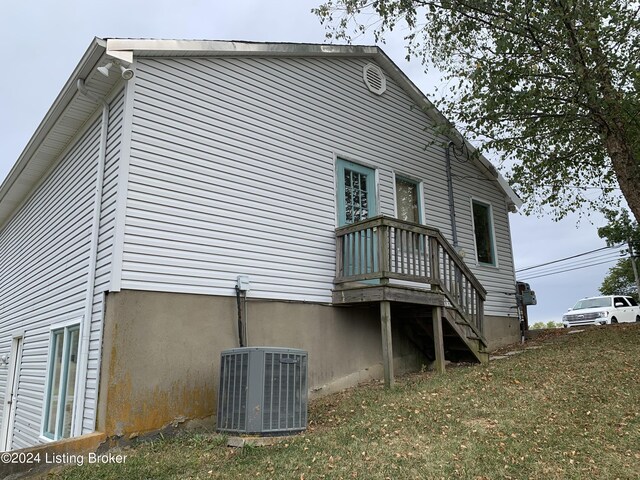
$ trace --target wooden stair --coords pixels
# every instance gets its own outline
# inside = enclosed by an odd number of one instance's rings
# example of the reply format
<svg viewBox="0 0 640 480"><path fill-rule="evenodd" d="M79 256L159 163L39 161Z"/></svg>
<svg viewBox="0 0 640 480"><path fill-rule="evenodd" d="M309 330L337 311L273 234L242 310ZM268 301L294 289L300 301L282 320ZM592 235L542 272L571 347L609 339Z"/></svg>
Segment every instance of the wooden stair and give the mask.
<svg viewBox="0 0 640 480"><path fill-rule="evenodd" d="M453 308L445 308L443 311L443 324L446 325L444 342L445 344L445 357L448 349L460 351L470 354L474 361L484 364L488 363L489 355L486 350L487 346L486 340L473 324L467 320L461 312Z"/></svg>
<svg viewBox="0 0 640 480"><path fill-rule="evenodd" d="M433 359L438 372L445 373L445 360L487 363L488 359L484 334L484 307L487 291L465 263L459 253L437 229L384 216L378 216L336 228L336 272L332 300L334 305L354 305L366 303L379 303L380 309L382 352L386 387L393 386L393 360L391 334L391 317L400 323L409 337L429 359Z"/></svg>
<svg viewBox="0 0 640 480"><path fill-rule="evenodd" d="M454 362L487 363L489 356L486 350L487 344L482 334L455 308L442 308L443 338L445 356L446 360ZM400 305L393 309L393 315L402 325L406 335L423 353L432 362L435 358L435 344L433 326L432 309L418 306Z"/></svg>
<svg viewBox="0 0 640 480"><path fill-rule="evenodd" d="M431 308L418 308L414 306L399 305L394 307L392 315L400 323L405 334L411 341L414 345L418 347L429 361L435 361L435 349L434 336L431 312Z"/></svg>

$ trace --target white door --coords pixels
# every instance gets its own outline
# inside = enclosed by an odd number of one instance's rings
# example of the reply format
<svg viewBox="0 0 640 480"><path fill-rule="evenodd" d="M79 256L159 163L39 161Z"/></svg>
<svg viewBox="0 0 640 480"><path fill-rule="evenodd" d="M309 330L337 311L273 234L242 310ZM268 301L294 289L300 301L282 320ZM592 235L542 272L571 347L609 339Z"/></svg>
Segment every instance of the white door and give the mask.
<svg viewBox="0 0 640 480"><path fill-rule="evenodd" d="M628 322L632 321L630 317L631 317L631 308L625 298L621 297L614 297L614 314L620 323L624 322Z"/></svg>
<svg viewBox="0 0 640 480"><path fill-rule="evenodd" d="M0 451L6 451L11 449L12 445L13 430L16 408L17 393L19 380L19 375L22 353L23 336L17 336L13 338L11 353L10 356L6 390L4 399L2 428L0 431Z"/></svg>

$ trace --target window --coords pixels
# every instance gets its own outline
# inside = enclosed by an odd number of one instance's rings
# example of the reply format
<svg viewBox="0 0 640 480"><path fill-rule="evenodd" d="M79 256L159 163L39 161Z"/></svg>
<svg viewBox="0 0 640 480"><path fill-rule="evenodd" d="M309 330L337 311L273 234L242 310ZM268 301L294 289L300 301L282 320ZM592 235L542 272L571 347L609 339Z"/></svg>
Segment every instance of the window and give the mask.
<svg viewBox="0 0 640 480"><path fill-rule="evenodd" d="M351 223L368 218L369 214L368 189L367 175L356 171L345 169L344 174L345 198L345 207L346 223Z"/></svg>
<svg viewBox="0 0 640 480"><path fill-rule="evenodd" d="M417 182L405 179L400 177L396 177L395 185L396 189L396 199L397 217L398 219L415 223L421 223L421 213L420 204L419 185Z"/></svg>
<svg viewBox="0 0 640 480"><path fill-rule="evenodd" d="M473 200L472 204L473 220L477 258L478 263L492 265L496 264L493 235L492 214L490 205Z"/></svg>
<svg viewBox="0 0 640 480"><path fill-rule="evenodd" d="M635 299L634 299L631 297L626 297L626 299L631 306L638 306L638 304Z"/></svg>
<svg viewBox="0 0 640 480"><path fill-rule="evenodd" d="M622 304L622 307L618 307L620 308L629 306L625 298L621 297L615 297L614 300L614 307L616 307L616 304Z"/></svg>
<svg viewBox="0 0 640 480"><path fill-rule="evenodd" d="M338 187L337 193L338 209L338 224L341 226L364 220L376 215L377 209L376 205L375 184L375 171L370 168L344 160L338 158L337 165Z"/></svg>
<svg viewBox="0 0 640 480"><path fill-rule="evenodd" d="M46 392L43 431L44 436L53 440L70 437L74 405L76 374L78 357L79 335L79 326L77 324L56 329L51 332L50 355L50 360L48 376L48 387Z"/></svg>

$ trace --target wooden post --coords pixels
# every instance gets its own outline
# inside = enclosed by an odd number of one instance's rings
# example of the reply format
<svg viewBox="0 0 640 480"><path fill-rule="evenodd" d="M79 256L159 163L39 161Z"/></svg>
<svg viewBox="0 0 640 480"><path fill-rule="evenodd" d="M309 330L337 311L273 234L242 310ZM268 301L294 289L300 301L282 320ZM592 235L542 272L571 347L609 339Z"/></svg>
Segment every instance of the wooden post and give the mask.
<svg viewBox="0 0 640 480"><path fill-rule="evenodd" d="M429 249L431 268L431 272L430 270L431 277L437 281L439 286L441 283L440 273L439 252L438 253L439 246L436 237L429 237Z"/></svg>
<svg viewBox="0 0 640 480"><path fill-rule="evenodd" d="M336 239L336 279L340 279L344 274L344 243L344 236L338 236Z"/></svg>
<svg viewBox="0 0 640 480"><path fill-rule="evenodd" d="M390 228L385 225L379 225L377 229L379 249L378 251L379 255L379 266L382 277L380 280L381 284L389 284L390 263L390 240L389 236Z"/></svg>
<svg viewBox="0 0 640 480"><path fill-rule="evenodd" d="M382 345L383 363L385 387L390 388L394 386L393 356L392 343L391 318L390 301L382 301L380 304L381 328L382 338Z"/></svg>
<svg viewBox="0 0 640 480"><path fill-rule="evenodd" d="M433 323L433 330L435 353L435 365L437 373L445 373L444 343L442 321L442 308L438 306L434 306L432 309Z"/></svg>

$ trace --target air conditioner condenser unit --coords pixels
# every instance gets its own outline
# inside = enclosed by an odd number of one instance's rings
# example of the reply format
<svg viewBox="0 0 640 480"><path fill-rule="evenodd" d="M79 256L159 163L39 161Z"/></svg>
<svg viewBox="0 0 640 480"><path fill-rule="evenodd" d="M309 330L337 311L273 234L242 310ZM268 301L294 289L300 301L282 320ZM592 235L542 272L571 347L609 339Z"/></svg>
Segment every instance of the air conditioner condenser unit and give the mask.
<svg viewBox="0 0 640 480"><path fill-rule="evenodd" d="M226 433L270 435L281 435L299 432L307 428L307 352L303 350L273 347L245 347L226 350L221 353L220 372L220 382L218 394L217 431Z"/></svg>

